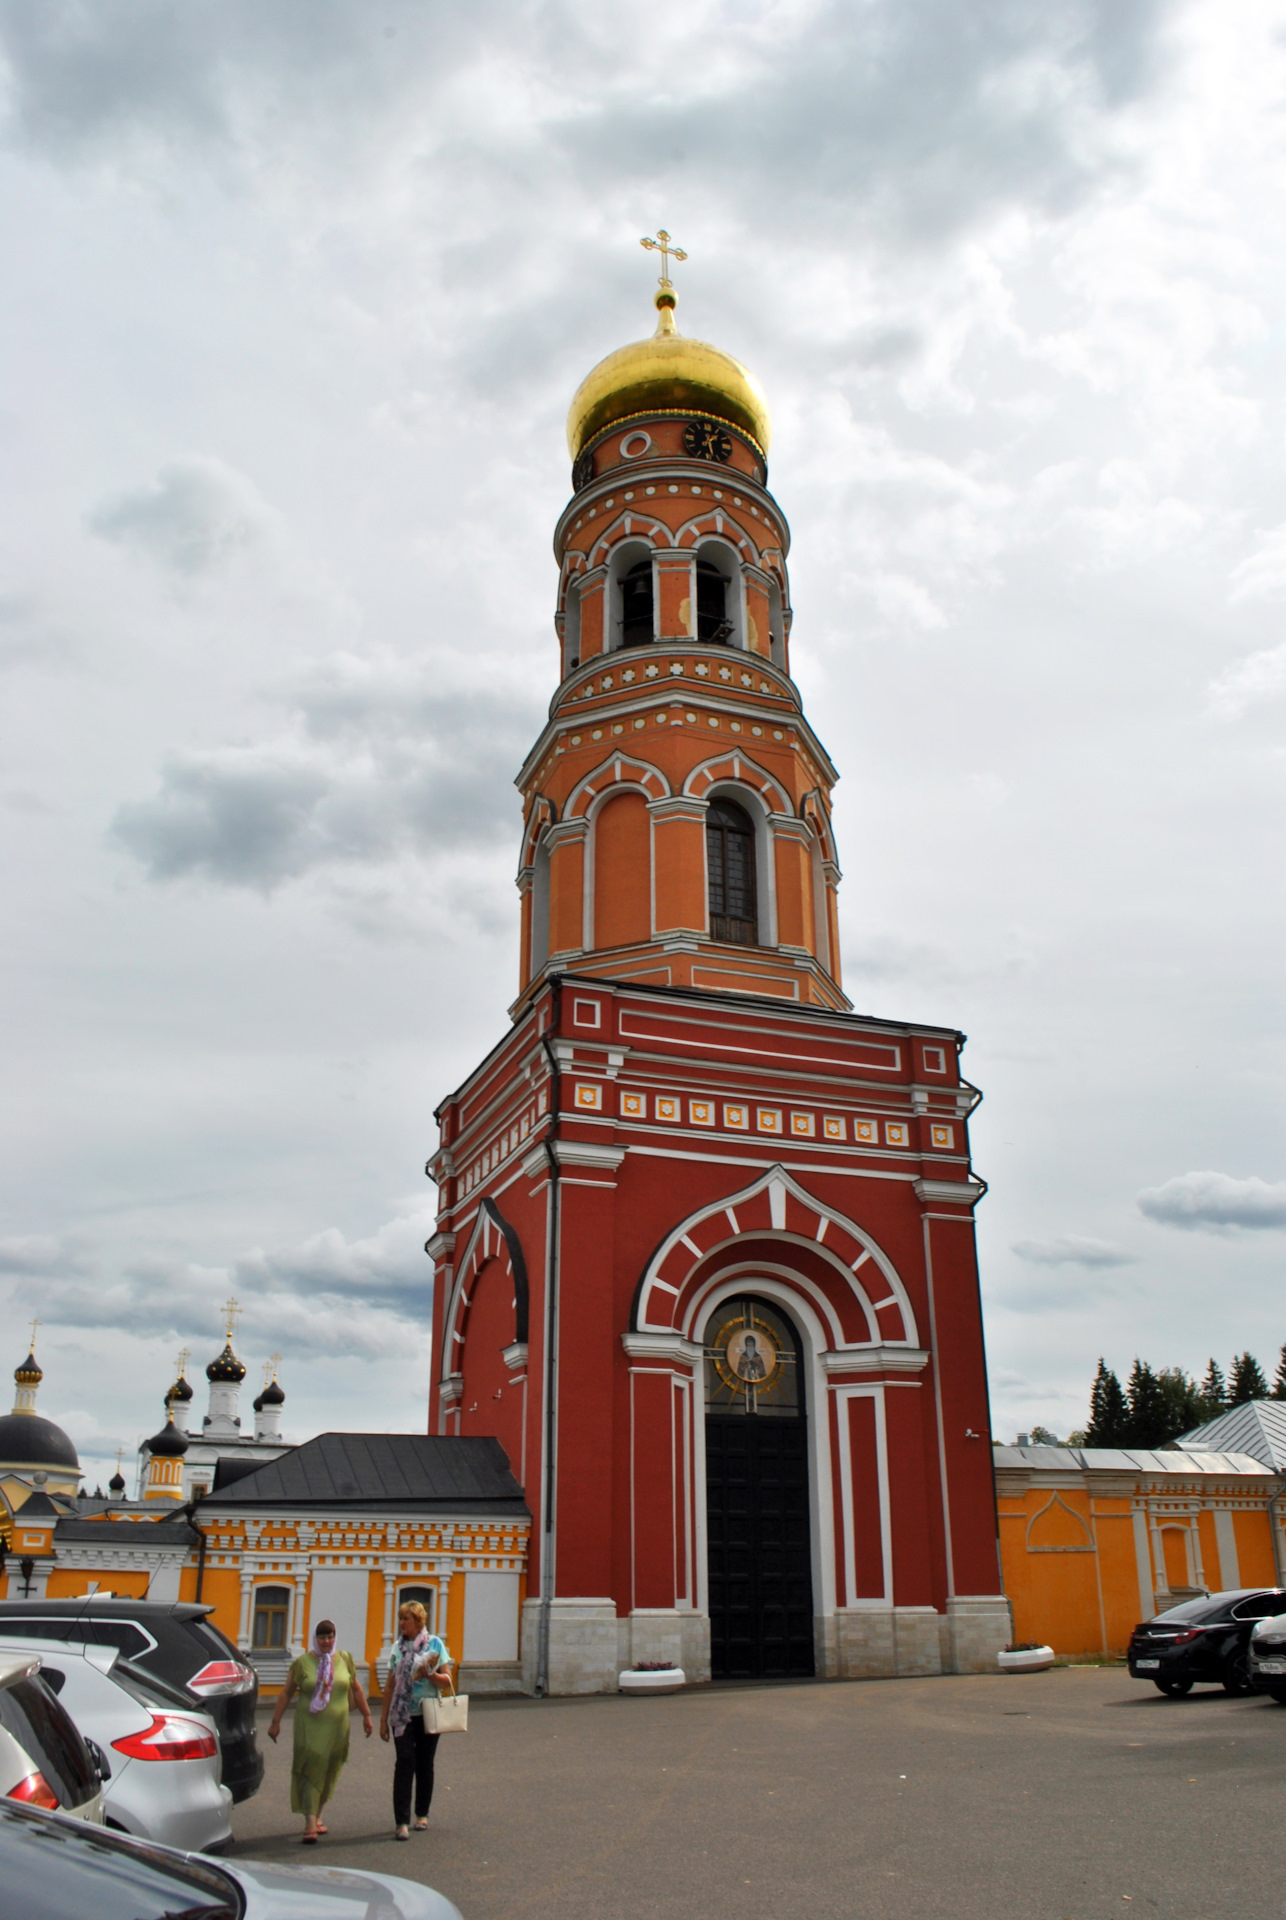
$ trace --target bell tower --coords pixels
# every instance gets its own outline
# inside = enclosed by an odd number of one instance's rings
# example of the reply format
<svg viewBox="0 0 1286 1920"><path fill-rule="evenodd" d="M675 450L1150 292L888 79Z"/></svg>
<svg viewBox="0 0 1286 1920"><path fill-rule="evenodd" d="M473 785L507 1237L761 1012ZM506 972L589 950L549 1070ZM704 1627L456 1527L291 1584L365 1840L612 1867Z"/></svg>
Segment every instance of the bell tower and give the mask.
<svg viewBox="0 0 1286 1920"><path fill-rule="evenodd" d="M572 400L567 426L574 492L555 529L561 673L546 725L518 777L524 801L521 1005L552 972L609 971L617 978L759 994L836 1009L849 1006L841 990L835 894L839 876L829 811L836 770L808 722L789 672L788 526L767 486L768 406L755 378L729 354L677 332L675 288L662 270L655 335L611 354L590 372ZM672 250L661 233L663 269Z"/></svg>
<svg viewBox="0 0 1286 1920"><path fill-rule="evenodd" d="M678 333L668 261L683 258L661 231L656 332L602 359L574 395L567 424L573 492L556 525L558 676L546 724L517 778L523 797L521 978L508 1032L439 1108L440 1142L426 1169L438 1185L430 1433L498 1438L533 1512L529 1563L506 1659L492 1642L487 1685L554 1693L616 1690L618 1669L641 1660L678 1662L689 1679L814 1673L839 1677L990 1669L1012 1630L998 1582L996 1523L973 1208L987 1189L971 1172L967 1121L980 1096L961 1074L962 1033L853 1012L840 984L831 794L837 775L791 680L787 520L767 487L769 407L754 377L726 352Z"/></svg>

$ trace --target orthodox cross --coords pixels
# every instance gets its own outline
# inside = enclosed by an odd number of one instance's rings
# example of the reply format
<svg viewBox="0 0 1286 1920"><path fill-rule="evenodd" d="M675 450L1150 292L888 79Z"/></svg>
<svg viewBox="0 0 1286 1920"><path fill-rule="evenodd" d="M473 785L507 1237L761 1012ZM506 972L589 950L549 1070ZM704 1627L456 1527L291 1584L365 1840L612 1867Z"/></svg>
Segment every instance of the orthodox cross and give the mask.
<svg viewBox="0 0 1286 1920"><path fill-rule="evenodd" d="M271 1379L275 1381L277 1376L277 1372L281 1361L281 1356L279 1352L274 1352L267 1365L271 1368Z"/></svg>
<svg viewBox="0 0 1286 1920"><path fill-rule="evenodd" d="M656 238L644 237L640 243L645 249L662 252L662 272L659 284L668 288L671 284L668 271L668 262L671 257L680 262L686 261L687 256L685 252L671 245L670 236L666 230L659 229Z"/></svg>
<svg viewBox="0 0 1286 1920"><path fill-rule="evenodd" d="M230 1347L234 1331L236 1320L244 1310L233 1296L225 1304L224 1312L226 1319L226 1337Z"/></svg>
<svg viewBox="0 0 1286 1920"><path fill-rule="evenodd" d="M34 1353L34 1348L37 1329L41 1324L37 1318L33 1318L31 1324L29 1352Z"/></svg>
<svg viewBox="0 0 1286 1920"><path fill-rule="evenodd" d="M176 1378L181 1379L185 1376L186 1365L191 1356L190 1349L184 1346L176 1357Z"/></svg>

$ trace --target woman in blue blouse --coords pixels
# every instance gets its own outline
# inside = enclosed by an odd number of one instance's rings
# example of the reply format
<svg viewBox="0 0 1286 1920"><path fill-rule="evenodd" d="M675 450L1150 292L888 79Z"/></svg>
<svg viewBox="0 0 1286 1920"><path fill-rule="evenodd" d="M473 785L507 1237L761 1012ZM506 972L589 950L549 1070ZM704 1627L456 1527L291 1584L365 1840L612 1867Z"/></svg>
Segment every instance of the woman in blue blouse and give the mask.
<svg viewBox="0 0 1286 1920"><path fill-rule="evenodd" d="M392 1736L396 1753L393 1792L396 1839L409 1840L412 1791L415 1787L415 1830L427 1828L434 1783L435 1758L439 1735L428 1733L423 1726L422 1702L436 1691L451 1687L451 1662L447 1646L439 1636L428 1634L426 1609L417 1601L406 1601L399 1610L398 1637L391 1655L381 1714L380 1738L387 1742Z"/></svg>

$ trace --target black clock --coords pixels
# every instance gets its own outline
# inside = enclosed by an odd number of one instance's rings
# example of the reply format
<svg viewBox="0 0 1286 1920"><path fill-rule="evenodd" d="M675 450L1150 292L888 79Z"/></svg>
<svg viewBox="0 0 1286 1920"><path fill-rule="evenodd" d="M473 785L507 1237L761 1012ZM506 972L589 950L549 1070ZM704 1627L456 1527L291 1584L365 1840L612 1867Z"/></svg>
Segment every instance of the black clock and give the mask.
<svg viewBox="0 0 1286 1920"><path fill-rule="evenodd" d="M573 465L571 478L574 491L580 491L594 478L594 463L592 450L586 450L579 455Z"/></svg>
<svg viewBox="0 0 1286 1920"><path fill-rule="evenodd" d="M683 443L685 451L690 457L714 460L725 463L730 460L733 448L731 438L723 429L703 420L691 420L684 428Z"/></svg>

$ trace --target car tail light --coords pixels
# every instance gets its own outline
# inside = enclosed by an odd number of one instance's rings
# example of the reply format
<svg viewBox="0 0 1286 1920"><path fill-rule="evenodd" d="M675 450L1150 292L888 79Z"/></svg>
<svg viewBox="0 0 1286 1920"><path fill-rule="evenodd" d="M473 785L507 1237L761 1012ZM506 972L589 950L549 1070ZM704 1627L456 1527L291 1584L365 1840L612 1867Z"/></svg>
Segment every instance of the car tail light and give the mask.
<svg viewBox="0 0 1286 1920"><path fill-rule="evenodd" d="M256 1676L253 1669L240 1661L220 1660L208 1663L186 1682L188 1689L204 1696L233 1695L249 1691L255 1684Z"/></svg>
<svg viewBox="0 0 1286 1920"><path fill-rule="evenodd" d="M35 1769L10 1790L6 1797L47 1810L60 1811L61 1803L40 1772Z"/></svg>
<svg viewBox="0 0 1286 1920"><path fill-rule="evenodd" d="M219 1752L218 1741L199 1722L182 1714L168 1713L153 1713L149 1728L112 1741L113 1749L128 1757L148 1761L185 1760L216 1757Z"/></svg>
<svg viewBox="0 0 1286 1920"><path fill-rule="evenodd" d="M1201 1636L1205 1629L1200 1626L1175 1634L1170 1644L1176 1646L1185 1644Z"/></svg>

